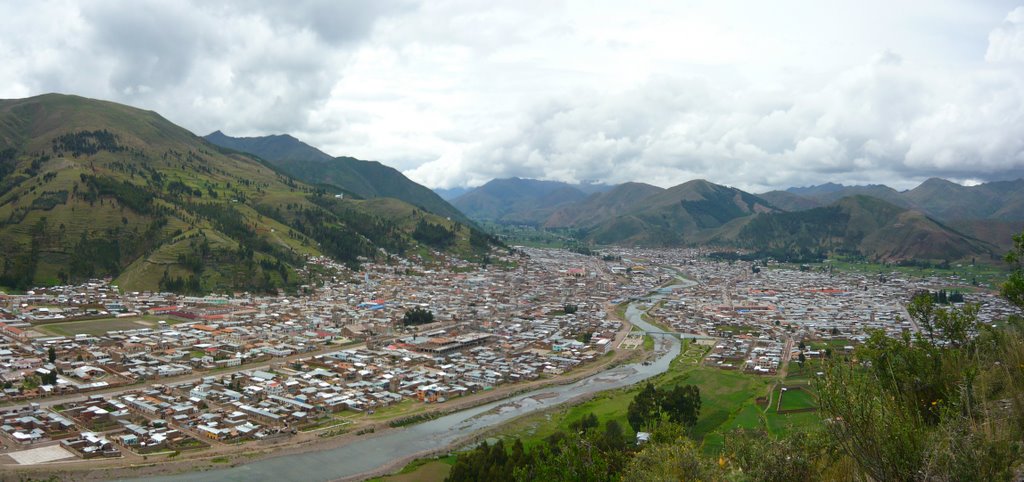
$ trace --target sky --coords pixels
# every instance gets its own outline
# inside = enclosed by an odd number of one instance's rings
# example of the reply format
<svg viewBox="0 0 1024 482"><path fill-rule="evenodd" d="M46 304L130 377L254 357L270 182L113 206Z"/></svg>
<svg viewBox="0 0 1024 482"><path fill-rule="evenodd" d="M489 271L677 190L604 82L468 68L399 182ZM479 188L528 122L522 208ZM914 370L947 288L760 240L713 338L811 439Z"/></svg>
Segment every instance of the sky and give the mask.
<svg viewBox="0 0 1024 482"><path fill-rule="evenodd" d="M218 129L233 137L288 133L328 153L381 161L431 188L478 186L493 178L522 177L577 182L643 182L666 187L699 178L756 192L831 182L850 184L882 183L904 190L934 176L967 184L1024 177L1024 2L972 0L884 1L558 1L343 1L31 1L0 0L0 98L21 98L55 91L115 101L154 111L201 136Z"/></svg>

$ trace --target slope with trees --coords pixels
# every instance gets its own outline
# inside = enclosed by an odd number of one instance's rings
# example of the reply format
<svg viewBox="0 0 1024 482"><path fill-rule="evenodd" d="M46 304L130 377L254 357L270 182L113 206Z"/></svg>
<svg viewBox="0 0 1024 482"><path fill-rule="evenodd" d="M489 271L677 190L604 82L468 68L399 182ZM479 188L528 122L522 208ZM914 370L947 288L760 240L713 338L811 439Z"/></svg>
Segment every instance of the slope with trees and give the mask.
<svg viewBox="0 0 1024 482"><path fill-rule="evenodd" d="M216 147L154 113L114 103L55 94L0 102L0 249L5 255L0 270L0 285L20 290L36 285L74 282L95 277L115 277L118 284L129 289L192 292L243 290L266 292L294 288L301 283L295 273L309 255L326 254L346 262L383 256L379 248L396 253L418 244L412 235L418 221L447 226L456 239L449 249L471 250L472 230L398 201L391 203L336 199L331 191L300 182L253 156Z"/></svg>
<svg viewBox="0 0 1024 482"><path fill-rule="evenodd" d="M217 131L206 136L206 140L219 146L255 155L292 176L309 184L324 184L332 186L350 195L365 199L388 197L398 199L440 216L450 218L465 224L472 224L460 211L429 189L412 181L395 169L375 161L365 161L349 157L333 157L288 135L234 138Z"/></svg>

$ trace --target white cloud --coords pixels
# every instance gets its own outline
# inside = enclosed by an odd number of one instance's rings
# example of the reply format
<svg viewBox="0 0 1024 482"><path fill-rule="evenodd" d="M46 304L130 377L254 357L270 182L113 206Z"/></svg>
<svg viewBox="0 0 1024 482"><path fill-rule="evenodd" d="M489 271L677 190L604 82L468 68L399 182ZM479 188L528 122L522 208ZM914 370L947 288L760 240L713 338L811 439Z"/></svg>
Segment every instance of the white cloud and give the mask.
<svg viewBox="0 0 1024 482"><path fill-rule="evenodd" d="M1003 23L989 34L989 45L985 56L986 60L993 62L1024 62L1024 7L1018 7L1008 14Z"/></svg>
<svg viewBox="0 0 1024 482"><path fill-rule="evenodd" d="M0 97L22 97L56 90L123 102L159 112L201 135L219 128L232 135L290 133L330 153L384 161L429 186L479 185L494 177L519 176L567 180L640 181L666 186L698 177L755 190L832 181L885 183L903 188L929 176L982 180L1021 175L1024 170L1024 68L1024 8L1005 1L938 0L895 10L887 1L835 2L637 2L626 7L616 1L578 0L493 3L462 0L408 2L133 2L130 8L107 0L33 2L28 6L0 1Z"/></svg>

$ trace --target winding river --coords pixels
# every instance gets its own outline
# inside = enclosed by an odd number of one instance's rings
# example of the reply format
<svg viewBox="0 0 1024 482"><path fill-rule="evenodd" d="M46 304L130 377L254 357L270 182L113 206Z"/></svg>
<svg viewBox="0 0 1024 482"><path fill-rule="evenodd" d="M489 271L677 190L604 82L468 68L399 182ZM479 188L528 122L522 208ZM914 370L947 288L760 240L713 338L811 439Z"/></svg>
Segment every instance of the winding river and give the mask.
<svg viewBox="0 0 1024 482"><path fill-rule="evenodd" d="M666 371L670 363L680 352L681 342L674 336L655 336L657 359L649 365L637 364L623 365L591 376L570 384L539 389L400 429L387 431L337 448L272 457L228 468L201 472L193 472L136 480L159 481L243 481L247 482L292 480L321 481L354 478L378 469L396 460L420 454L432 453L468 439L477 431L495 426L530 412L549 408L587 394L628 386ZM641 319L642 310L631 303L625 313L630 322L642 330L660 332L660 329L645 322ZM680 283L660 290L651 297L656 301L672 290L692 286L694 282L680 279Z"/></svg>

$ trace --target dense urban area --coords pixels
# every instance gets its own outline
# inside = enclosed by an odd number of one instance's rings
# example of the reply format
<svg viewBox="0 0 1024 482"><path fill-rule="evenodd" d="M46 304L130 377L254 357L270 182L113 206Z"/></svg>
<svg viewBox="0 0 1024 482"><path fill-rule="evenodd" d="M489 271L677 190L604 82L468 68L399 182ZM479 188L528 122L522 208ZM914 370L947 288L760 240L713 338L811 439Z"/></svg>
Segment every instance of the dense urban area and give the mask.
<svg viewBox="0 0 1024 482"><path fill-rule="evenodd" d="M679 336L702 348L695 362L707 367L768 377L800 362L853 351L875 329L894 337L919 331L905 307L914 293L964 284L955 276L927 277L857 274L764 262L714 261L698 250L611 249L598 256L520 247L485 267L439 256L441 263L393 258L389 264L364 263L358 273L324 258L311 259L306 269L320 273L323 284L304 286L300 296L258 296L242 293L200 297L148 292L123 292L107 280L37 289L21 295L3 295L0 354L2 390L2 453L0 463L8 467L85 459L100 466L130 465L156 456L185 457L246 451L256 444L285 445L305 440L366 433L426 420L457 399L483 398L504 388L565 379L580 371L630 357L644 357L645 336ZM996 294L978 290L949 297L979 304L979 322L993 324L1016 311ZM620 308L636 302L663 332L632 331ZM661 288L681 279L694 282L686 290Z"/></svg>

